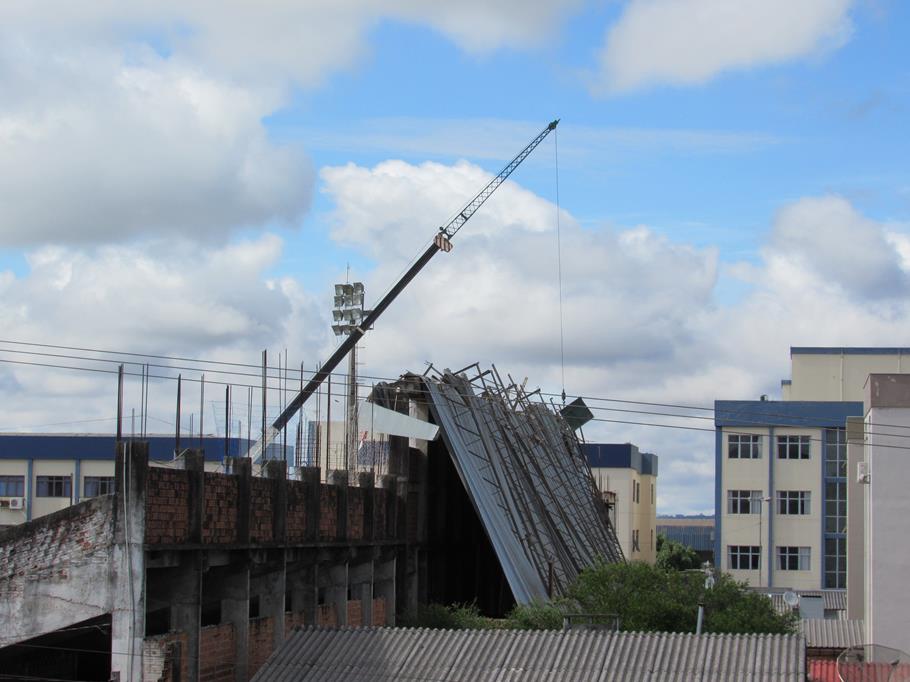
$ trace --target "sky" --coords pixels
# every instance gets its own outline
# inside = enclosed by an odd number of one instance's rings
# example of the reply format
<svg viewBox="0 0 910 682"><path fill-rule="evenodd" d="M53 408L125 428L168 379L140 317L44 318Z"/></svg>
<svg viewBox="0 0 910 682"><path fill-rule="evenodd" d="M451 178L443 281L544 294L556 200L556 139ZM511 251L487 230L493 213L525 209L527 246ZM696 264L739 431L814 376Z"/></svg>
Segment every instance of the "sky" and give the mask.
<svg viewBox="0 0 910 682"><path fill-rule="evenodd" d="M332 284L348 279L365 282L368 302L380 297L434 233L553 118L561 123L459 233L452 253L437 255L363 341L361 374L393 378L403 372L489 363L544 392L589 396L599 420L584 429L588 441L631 442L660 457L659 513L695 513L713 510L713 425L710 410L680 410L669 406L711 407L716 399L778 398L792 346L910 345L910 177L906 125L910 96L910 6L896 0L601 0L437 0L271 0L255 3L96 0L77 4L7 0L0 13L0 431L110 431L117 398L112 375L23 363L111 367L109 363L22 353L78 354L10 342L42 344L256 364L264 348L310 370L336 347L330 328ZM154 378L149 387L149 430L169 432L174 424L174 381ZM126 410L141 409L139 381L130 376L125 393Z"/></svg>

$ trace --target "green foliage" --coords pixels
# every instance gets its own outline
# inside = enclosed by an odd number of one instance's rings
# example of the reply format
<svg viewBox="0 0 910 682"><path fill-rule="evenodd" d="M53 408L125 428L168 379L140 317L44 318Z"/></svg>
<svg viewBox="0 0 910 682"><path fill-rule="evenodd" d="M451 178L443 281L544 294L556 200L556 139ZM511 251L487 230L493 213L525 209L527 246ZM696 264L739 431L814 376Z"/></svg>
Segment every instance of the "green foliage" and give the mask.
<svg viewBox="0 0 910 682"><path fill-rule="evenodd" d="M545 602L535 601L527 605L517 605L507 614L506 627L511 629L532 630L560 630L563 625L563 612L569 610L563 601Z"/></svg>
<svg viewBox="0 0 910 682"><path fill-rule="evenodd" d="M494 627L493 621L481 615L476 604L454 604L447 606L440 604L419 605L416 620L411 621L406 618L403 624L413 627L421 627L433 629L485 629Z"/></svg>
<svg viewBox="0 0 910 682"><path fill-rule="evenodd" d="M657 541L657 548L656 565L665 570L675 570L679 571L684 570L699 569L702 563L694 550L687 546L672 540L667 539L663 534L658 534Z"/></svg>
<svg viewBox="0 0 910 682"><path fill-rule="evenodd" d="M687 572L665 569L639 562L614 564L600 563L583 571L571 589L570 596L578 603L581 613L614 613L619 616L621 629L628 631L694 632L698 603L705 604L704 632L748 633L752 632L785 633L794 631L795 623L792 618L778 615L769 599L750 590L727 575L717 576L714 589L706 590L704 586L705 575L698 571Z"/></svg>

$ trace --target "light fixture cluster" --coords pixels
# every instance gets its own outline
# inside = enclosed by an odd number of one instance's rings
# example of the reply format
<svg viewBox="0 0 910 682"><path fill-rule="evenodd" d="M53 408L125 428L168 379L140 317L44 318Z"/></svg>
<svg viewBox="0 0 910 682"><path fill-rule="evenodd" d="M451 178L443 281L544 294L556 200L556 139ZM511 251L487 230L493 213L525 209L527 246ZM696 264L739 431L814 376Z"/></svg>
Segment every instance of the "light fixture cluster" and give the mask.
<svg viewBox="0 0 910 682"><path fill-rule="evenodd" d="M361 325L364 318L372 312L363 308L365 296L363 283L358 282L347 284L335 284L335 288L332 330L336 336L348 335Z"/></svg>

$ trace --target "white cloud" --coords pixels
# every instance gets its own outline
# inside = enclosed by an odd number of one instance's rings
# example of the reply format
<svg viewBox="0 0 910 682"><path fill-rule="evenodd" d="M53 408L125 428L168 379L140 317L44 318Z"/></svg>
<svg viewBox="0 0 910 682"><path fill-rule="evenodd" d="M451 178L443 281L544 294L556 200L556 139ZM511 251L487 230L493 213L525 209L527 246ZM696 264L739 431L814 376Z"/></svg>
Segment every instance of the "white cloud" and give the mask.
<svg viewBox="0 0 910 682"><path fill-rule="evenodd" d="M282 245L278 238L267 235L251 241L200 251L192 241L156 241L134 246L108 246L93 250L46 246L28 254L30 273L19 277L6 272L0 279L0 317L3 321L3 339L174 356L256 363L261 349L291 348L296 357L313 358L327 344L329 335L322 308L292 280L268 278L267 272L281 255ZM7 361L114 368L110 363L94 363L66 357L46 357L10 352L41 349L1 343L0 383L7 397L1 427L6 428L110 416L116 401L116 380L109 375L30 366ZM155 417L172 419L175 387L172 381L156 381L151 390ZM258 385L257 370L251 370L252 377L208 375L209 380ZM127 407L137 406L135 380L131 379ZM223 401L223 386L215 391L210 400ZM184 371L185 378L198 379L201 371ZM151 373L174 375L178 372L154 368ZM46 353L87 355L59 350L44 349ZM159 423L150 425L155 431L169 431ZM139 373L137 365L128 365L127 372ZM143 362L137 358L124 357L125 362Z"/></svg>
<svg viewBox="0 0 910 682"><path fill-rule="evenodd" d="M313 87L334 71L355 65L367 49L368 32L381 20L412 22L434 27L464 49L474 52L532 45L551 36L560 16L579 3L575 0L551 0L533 3L437 2L358 0L305 2L277 0L267 3L178 2L122 3L105 0L79 5L14 0L0 4L0 191L0 233L6 246L51 243L103 243L168 232L214 242L240 227L296 223L309 205L313 176L302 150L270 140L261 120L285 104L294 86Z"/></svg>
<svg viewBox="0 0 910 682"><path fill-rule="evenodd" d="M703 83L724 72L781 63L839 47L849 39L852 29L848 13L852 0L741 0L735 3L724 0L630 0L617 22L608 29L605 44L600 56L600 72L596 80L596 89L611 93L625 92L659 84L689 85Z"/></svg>

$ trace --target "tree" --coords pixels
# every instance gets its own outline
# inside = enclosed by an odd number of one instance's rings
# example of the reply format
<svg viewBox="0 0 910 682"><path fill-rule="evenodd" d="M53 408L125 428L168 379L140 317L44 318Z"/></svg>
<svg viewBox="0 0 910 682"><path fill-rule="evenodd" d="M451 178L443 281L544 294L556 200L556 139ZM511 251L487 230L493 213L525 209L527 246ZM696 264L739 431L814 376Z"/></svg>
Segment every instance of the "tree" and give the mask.
<svg viewBox="0 0 910 682"><path fill-rule="evenodd" d="M701 567L701 562L698 556L692 548L667 538L662 534L658 534L657 539L657 550L656 565L666 570L684 570L697 569Z"/></svg>
<svg viewBox="0 0 910 682"><path fill-rule="evenodd" d="M639 562L609 564L601 562L583 571L570 590L570 596L584 613L615 614L619 617L621 629L627 631L693 632L695 627L698 604L703 603L705 607L704 631L720 633L787 633L795 630L795 618L778 614L768 598L752 591L726 574L717 575L713 589L704 588L705 575L700 572L669 570Z"/></svg>

